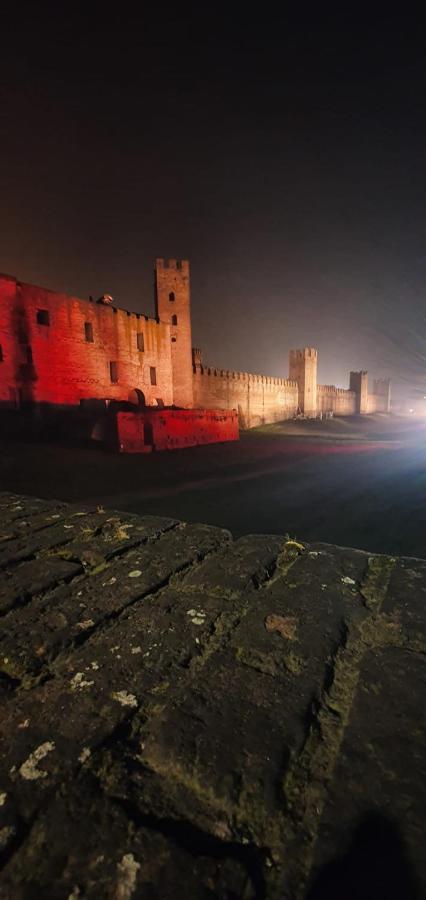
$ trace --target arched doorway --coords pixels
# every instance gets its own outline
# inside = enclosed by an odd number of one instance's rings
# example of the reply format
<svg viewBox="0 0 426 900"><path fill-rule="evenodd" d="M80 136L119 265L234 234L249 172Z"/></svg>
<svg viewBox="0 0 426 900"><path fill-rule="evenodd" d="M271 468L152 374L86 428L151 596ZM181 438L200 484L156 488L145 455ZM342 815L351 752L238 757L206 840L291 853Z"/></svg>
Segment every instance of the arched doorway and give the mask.
<svg viewBox="0 0 426 900"><path fill-rule="evenodd" d="M129 394L128 398L129 402L138 407L145 407L146 403L145 396L142 390L135 388Z"/></svg>

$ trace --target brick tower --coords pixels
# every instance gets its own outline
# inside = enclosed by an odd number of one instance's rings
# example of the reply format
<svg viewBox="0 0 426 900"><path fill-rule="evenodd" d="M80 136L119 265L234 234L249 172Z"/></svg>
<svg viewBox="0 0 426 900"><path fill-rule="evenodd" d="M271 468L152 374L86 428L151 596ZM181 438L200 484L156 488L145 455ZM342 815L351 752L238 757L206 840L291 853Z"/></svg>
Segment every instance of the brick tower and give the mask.
<svg viewBox="0 0 426 900"><path fill-rule="evenodd" d="M359 414L366 414L368 411L368 375L367 371L360 371L358 372L350 371L350 390L355 392L356 396L356 412Z"/></svg>
<svg viewBox="0 0 426 900"><path fill-rule="evenodd" d="M189 262L185 260L169 260L157 259L155 271L156 301L156 316L162 322L169 323L171 330L171 347L173 382L173 404L180 407L189 408L193 407L193 384L190 293Z"/></svg>
<svg viewBox="0 0 426 900"><path fill-rule="evenodd" d="M306 417L311 418L316 416L317 406L317 350L313 348L302 348L304 349L291 350L289 358L289 379L297 381L298 386L299 398L299 406L301 411Z"/></svg>
<svg viewBox="0 0 426 900"><path fill-rule="evenodd" d="M383 404L382 411L388 413L391 411L391 392L390 379L378 379L374 381L374 388L373 393L383 398Z"/></svg>

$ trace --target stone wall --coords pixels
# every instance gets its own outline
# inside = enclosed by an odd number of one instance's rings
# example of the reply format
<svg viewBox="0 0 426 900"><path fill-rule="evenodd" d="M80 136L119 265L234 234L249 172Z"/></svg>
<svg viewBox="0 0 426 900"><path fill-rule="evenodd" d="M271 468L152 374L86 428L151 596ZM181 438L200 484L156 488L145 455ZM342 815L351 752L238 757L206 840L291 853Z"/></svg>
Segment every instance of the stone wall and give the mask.
<svg viewBox="0 0 426 900"><path fill-rule="evenodd" d="M354 415L356 411L357 397L354 391L349 390L330 385L317 385L317 413L323 413L332 412L336 415Z"/></svg>
<svg viewBox="0 0 426 900"><path fill-rule="evenodd" d="M140 391L148 404L155 404L158 397L168 406L173 403L170 325L115 307L77 298L20 282L14 278L0 276L0 403L19 404L29 402L76 406L82 398L108 398L127 400L133 391Z"/></svg>
<svg viewBox="0 0 426 900"><path fill-rule="evenodd" d="M6 900L75 898L128 900L140 898L278 900L384 897L412 900L425 895L425 736L423 723L426 562L292 540L280 535L246 535L235 542L226 530L154 516L143 517L6 494L0 495L0 619L0 662L2 701L0 726L0 896Z"/></svg>
<svg viewBox="0 0 426 900"><path fill-rule="evenodd" d="M200 408L237 409L240 428L249 428L290 418L296 414L298 407L298 389L296 381L204 367L200 364L195 354L193 382L194 388L194 406Z"/></svg>
<svg viewBox="0 0 426 900"><path fill-rule="evenodd" d="M189 264L187 260L158 260L156 264L156 320L109 305L81 299L20 282L12 277L0 276L0 404L16 406L28 403L76 406L81 400L100 399L130 400L137 404L175 406L190 408L237 410L240 427L249 428L293 417L299 411L310 417L329 411L341 415L388 412L390 408L389 380L375 381L372 394L368 394L368 374L364 371L350 373L350 391L330 386L317 386L317 350L311 347L290 351L289 379L204 367L199 349L191 352L191 322Z"/></svg>

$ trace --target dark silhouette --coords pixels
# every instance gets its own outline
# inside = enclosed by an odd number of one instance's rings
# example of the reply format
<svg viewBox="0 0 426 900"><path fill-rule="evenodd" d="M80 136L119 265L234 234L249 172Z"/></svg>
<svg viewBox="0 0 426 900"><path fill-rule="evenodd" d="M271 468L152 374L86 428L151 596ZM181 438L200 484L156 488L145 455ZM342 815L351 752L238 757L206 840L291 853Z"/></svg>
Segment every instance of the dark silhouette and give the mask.
<svg viewBox="0 0 426 900"><path fill-rule="evenodd" d="M306 900L364 900L419 900L420 896L416 878L409 860L404 841L396 824L383 814L378 812L370 812L361 820L354 833L351 844L345 855L336 858L324 866L320 871L306 896Z"/></svg>

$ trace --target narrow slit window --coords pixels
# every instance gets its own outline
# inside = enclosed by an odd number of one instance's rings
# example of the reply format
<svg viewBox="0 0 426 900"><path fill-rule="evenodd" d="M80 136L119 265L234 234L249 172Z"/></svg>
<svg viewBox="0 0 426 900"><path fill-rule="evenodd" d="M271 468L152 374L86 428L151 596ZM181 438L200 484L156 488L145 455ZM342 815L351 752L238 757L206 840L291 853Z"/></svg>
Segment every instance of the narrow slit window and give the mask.
<svg viewBox="0 0 426 900"><path fill-rule="evenodd" d="M93 327L92 323L90 322L85 322L84 326L85 334L85 338L86 342L94 342Z"/></svg>
<svg viewBox="0 0 426 900"><path fill-rule="evenodd" d="M112 384L114 384L118 383L118 366L116 361L110 361L109 365L110 373L110 379Z"/></svg>
<svg viewBox="0 0 426 900"><path fill-rule="evenodd" d="M150 379L151 385L156 385L157 383L156 368L154 367L150 367Z"/></svg>
<svg viewBox="0 0 426 900"><path fill-rule="evenodd" d="M178 322L177 317L177 315L173 315L171 318L171 324L175 326L177 326Z"/></svg>
<svg viewBox="0 0 426 900"><path fill-rule="evenodd" d="M137 340L137 347L138 351L144 351L144 335L142 332L138 332L136 336Z"/></svg>
<svg viewBox="0 0 426 900"><path fill-rule="evenodd" d="M28 345L26 349L26 362L30 365L32 365L33 361L33 357L32 350L31 346Z"/></svg>
<svg viewBox="0 0 426 900"><path fill-rule="evenodd" d="M175 294L172 290L169 294L169 302L174 302L175 300Z"/></svg>
<svg viewBox="0 0 426 900"><path fill-rule="evenodd" d="M4 361L3 353L3 349L1 344L0 346L0 363Z"/></svg>
<svg viewBox="0 0 426 900"><path fill-rule="evenodd" d="M48 310L44 309L38 309L36 315L36 320L37 324L45 326L50 326L50 314Z"/></svg>

